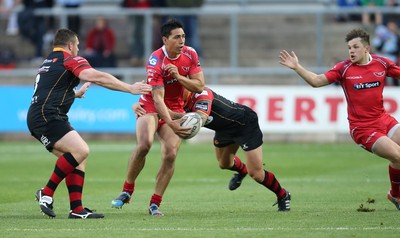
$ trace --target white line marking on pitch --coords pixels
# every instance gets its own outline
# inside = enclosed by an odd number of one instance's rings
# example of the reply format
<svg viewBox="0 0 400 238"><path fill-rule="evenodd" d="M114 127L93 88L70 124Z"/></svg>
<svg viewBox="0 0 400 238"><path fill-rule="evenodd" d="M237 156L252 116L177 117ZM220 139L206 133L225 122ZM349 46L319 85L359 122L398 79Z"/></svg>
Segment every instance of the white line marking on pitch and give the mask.
<svg viewBox="0 0 400 238"><path fill-rule="evenodd" d="M400 227L365 227L361 228L351 227L331 227L301 228L279 227L269 227L257 228L240 227L236 228L220 228L222 229L214 228L123 228L125 229L117 228L102 228L90 229L92 228L86 229L82 228L76 229L64 229L66 228L56 229L47 228L45 229L37 229L39 228L31 229L24 228L22 229L18 228L6 229L9 231L29 231L33 232L56 231L100 231L98 230L107 231L167 231L230 231L234 230L243 231L289 231L305 231L309 230L320 231L357 231L380 230L396 230L394 231L400 230Z"/></svg>

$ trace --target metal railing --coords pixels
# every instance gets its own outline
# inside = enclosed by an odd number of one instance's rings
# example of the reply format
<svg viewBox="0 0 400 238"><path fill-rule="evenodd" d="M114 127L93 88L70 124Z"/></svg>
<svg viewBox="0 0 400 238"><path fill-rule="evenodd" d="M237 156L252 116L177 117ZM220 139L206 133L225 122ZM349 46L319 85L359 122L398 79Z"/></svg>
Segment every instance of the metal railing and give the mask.
<svg viewBox="0 0 400 238"><path fill-rule="evenodd" d="M227 75L244 76L267 76L265 75L283 76L294 75L293 71L283 67L279 68L273 67L237 67L233 68L229 67L210 67L204 68L203 66L203 71L205 76L207 80L207 84L216 85L220 84L220 78ZM102 71L109 73L121 79L125 82L130 83L146 79L146 71L142 68L131 68L125 67L123 68L119 67L117 68L101 68ZM31 77L33 81L37 72L38 68L20 68L22 69L4 70L0 70L0 78L5 79L11 77ZM321 73L328 69L327 67L309 67L310 70ZM299 79L297 84L303 84L303 81Z"/></svg>
<svg viewBox="0 0 400 238"><path fill-rule="evenodd" d="M245 6L253 4L317 4L330 5L334 5L336 4L336 0L206 0L204 1L208 4L237 4L243 6Z"/></svg>
<svg viewBox="0 0 400 238"><path fill-rule="evenodd" d="M336 0L205 0L203 5L210 4L235 4L243 6L254 4L326 4L324 5L336 4ZM110 4L110 0L85 0L84 4ZM122 0L114 0L113 2L117 4L121 4Z"/></svg>

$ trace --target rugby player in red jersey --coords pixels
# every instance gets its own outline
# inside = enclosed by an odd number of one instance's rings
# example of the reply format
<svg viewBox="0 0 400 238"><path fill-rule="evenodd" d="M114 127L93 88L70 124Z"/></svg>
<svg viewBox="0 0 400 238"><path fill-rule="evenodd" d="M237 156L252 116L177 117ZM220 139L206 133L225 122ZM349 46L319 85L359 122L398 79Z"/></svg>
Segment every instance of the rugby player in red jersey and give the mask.
<svg viewBox="0 0 400 238"><path fill-rule="evenodd" d="M147 83L152 86L152 95L144 95L139 99L148 114L138 117L136 125L136 129L137 145L129 161L127 176L123 186L122 193L112 201L112 207L121 208L124 204L129 202L133 193L135 185L135 181L143 168L145 163L145 158L153 144L155 133L157 133L160 139L162 156L161 166L156 177L156 184L154 193L150 199L149 214L156 216L162 216L163 214L159 209L163 195L173 175L175 167L175 161L181 141L179 135L184 136L190 134L189 129L180 126L180 120L172 120L170 116L169 111L183 112L183 95L184 89L195 92L200 92L205 88L204 76L198 58L196 51L192 48L185 45L185 34L181 23L173 19L171 19L161 26L161 33L163 42L163 46L151 54L146 67L147 75Z"/></svg>
<svg viewBox="0 0 400 238"><path fill-rule="evenodd" d="M36 75L33 95L27 116L27 125L32 135L45 146L47 150L58 157L54 170L45 187L36 191L36 198L43 213L51 218L57 216L53 210L53 196L58 185L64 178L69 192L70 206L70 212L68 218L104 218L103 214L93 212L82 206L82 194L86 163L89 152L88 145L70 124L67 114L75 98L82 98L91 83L111 89L134 94L148 93L152 89L149 85L142 83L136 83L132 85L122 82L110 74L93 69L86 59L77 55L79 50L79 42L77 34L67 29L59 29L54 36L53 50L43 62ZM81 80L88 81L78 90L74 90L79 84Z"/></svg>
<svg viewBox="0 0 400 238"><path fill-rule="evenodd" d="M383 94L384 82L386 77L400 78L400 68L393 62L386 58L377 56L370 53L370 43L369 34L361 29L355 29L346 34L346 40L348 48L349 59L337 64L331 69L323 74L317 74L306 69L300 65L297 56L293 51L290 53L285 50L280 52L280 64L292 69L310 85L313 87L320 87L337 82L342 86L347 102L347 108L350 134L355 143L368 151L373 153L382 158L389 160L389 164L388 168L391 188L386 197L400 210L400 194L399 190L400 180L400 135L399 124L397 120L386 112L383 103Z"/></svg>

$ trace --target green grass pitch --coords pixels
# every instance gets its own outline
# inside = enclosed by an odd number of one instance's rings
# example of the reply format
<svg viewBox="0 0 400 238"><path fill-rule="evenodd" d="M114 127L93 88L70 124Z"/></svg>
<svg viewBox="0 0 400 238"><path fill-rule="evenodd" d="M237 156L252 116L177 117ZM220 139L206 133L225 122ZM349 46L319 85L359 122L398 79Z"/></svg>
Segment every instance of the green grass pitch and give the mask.
<svg viewBox="0 0 400 238"><path fill-rule="evenodd" d="M135 145L133 141L116 141L110 142L88 141L91 153L88 159L83 201L83 205L105 214L105 218L100 220L67 220L69 207L65 182L61 183L55 195L54 209L57 215L56 219L49 219L41 215L38 204L34 199L34 192L45 185L54 166L55 158L37 142L0 142L0 231L1 237L186 237L277 237L281 238L288 237L399 237L399 211L385 198L389 188L388 172L388 162L365 151L354 144L330 144L268 143L264 144L264 167L274 173L284 187L292 193L291 212L277 213L277 207L271 207L276 199L274 194L255 182L247 176L237 191L228 191L228 182L234 172L219 169L214 154L214 149L212 143L182 143L176 163L175 174L163 198L161 210L165 213L165 217L152 217L147 214L147 207L154 188L154 183L160 160L159 144L155 144L147 158L145 167L138 179L132 201L121 209L112 209L110 203L121 191L126 172L127 161ZM244 159L243 153L239 152L239 156ZM364 211L357 211L361 206Z"/></svg>

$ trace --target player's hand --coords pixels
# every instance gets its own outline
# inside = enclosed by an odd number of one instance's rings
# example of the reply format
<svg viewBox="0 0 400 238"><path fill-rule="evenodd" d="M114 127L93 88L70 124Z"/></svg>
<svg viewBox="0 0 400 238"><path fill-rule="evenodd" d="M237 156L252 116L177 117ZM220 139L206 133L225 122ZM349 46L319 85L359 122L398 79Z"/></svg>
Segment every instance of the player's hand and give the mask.
<svg viewBox="0 0 400 238"><path fill-rule="evenodd" d="M152 88L151 85L149 85L145 83L143 81L141 82L137 82L129 86L131 86L130 92L133 94L146 94L150 92L151 92Z"/></svg>
<svg viewBox="0 0 400 238"><path fill-rule="evenodd" d="M298 65L298 59L296 55L293 50L291 53L289 53L285 50L283 50L282 52L281 50L279 57L280 61L279 62L280 64L285 66L291 69L296 69Z"/></svg>
<svg viewBox="0 0 400 238"><path fill-rule="evenodd" d="M137 103L132 104L132 109L136 116L138 117L142 116L146 114L146 110L143 108L142 107L143 103L139 102L135 102Z"/></svg>
<svg viewBox="0 0 400 238"><path fill-rule="evenodd" d="M169 124L169 125L174 132L176 134L181 137L185 137L190 135L190 132L191 128L183 127L180 126L181 124L185 119L181 118L180 119L174 120Z"/></svg>
<svg viewBox="0 0 400 238"><path fill-rule="evenodd" d="M85 94L89 87L91 83L89 82L85 82L81 87L80 89L75 91L75 97L78 98L84 98L85 96Z"/></svg>
<svg viewBox="0 0 400 238"><path fill-rule="evenodd" d="M169 109L169 112L170 116L173 120L175 119L179 119L183 117L184 115L184 113L175 112Z"/></svg>
<svg viewBox="0 0 400 238"><path fill-rule="evenodd" d="M178 78L180 76L179 71L176 65L170 64L168 64L165 66L165 70L171 75L175 78Z"/></svg>

